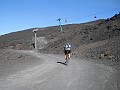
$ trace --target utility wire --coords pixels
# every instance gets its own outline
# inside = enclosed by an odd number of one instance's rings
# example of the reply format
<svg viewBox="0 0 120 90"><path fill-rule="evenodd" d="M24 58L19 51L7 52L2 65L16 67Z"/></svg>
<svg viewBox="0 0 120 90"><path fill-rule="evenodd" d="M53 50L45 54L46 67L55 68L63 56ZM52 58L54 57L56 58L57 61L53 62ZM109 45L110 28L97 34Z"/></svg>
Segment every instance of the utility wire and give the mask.
<svg viewBox="0 0 120 90"><path fill-rule="evenodd" d="M74 19L67 21L67 23L69 22L71 22L77 20L88 18L93 17L93 18L97 18L98 15L110 12L118 8L113 8L115 9L104 10L106 11L99 12L89 15L88 15L84 17L77 17ZM64 24L66 23L66 22L61 23ZM63 19L65 19L64 17Z"/></svg>
<svg viewBox="0 0 120 90"><path fill-rule="evenodd" d="M80 16L76 17L64 18L60 18L61 20L61 25L62 24L70 23L71 22L82 19L91 18L89 17L97 18L98 15L110 12L117 9L118 8L114 8L114 9L105 10L101 12L99 12L89 15L87 15L83 17ZM44 25L48 26L46 25L57 22L57 18L56 20L53 20L44 24L38 26L46 26ZM64 22L62 22L63 21L64 19ZM73 19L72 20L72 18L73 18Z"/></svg>

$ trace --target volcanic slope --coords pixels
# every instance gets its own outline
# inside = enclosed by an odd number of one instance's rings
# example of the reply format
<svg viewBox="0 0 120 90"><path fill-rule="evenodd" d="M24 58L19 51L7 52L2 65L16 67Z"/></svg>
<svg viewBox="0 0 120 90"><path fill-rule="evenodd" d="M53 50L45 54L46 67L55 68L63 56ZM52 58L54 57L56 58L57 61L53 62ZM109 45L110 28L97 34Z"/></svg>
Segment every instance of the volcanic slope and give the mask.
<svg viewBox="0 0 120 90"><path fill-rule="evenodd" d="M37 35L37 45L40 52L45 53L63 54L63 48L64 44L68 42L71 43L72 47L72 55L75 57L79 57L97 59L106 59L115 61L119 61L120 59L120 14L115 14L113 17L109 18L104 20L104 19L88 22L89 23L76 24L62 25L63 29L62 33L61 31L60 33L59 26L55 26L43 28L38 28ZM23 31L15 32L8 34L0 36L0 47L1 49L5 48L9 49L28 50L34 49L34 34L32 31L36 28L32 28Z"/></svg>
<svg viewBox="0 0 120 90"><path fill-rule="evenodd" d="M49 42L46 46L46 47L39 51L42 51L40 52L51 53L62 54L63 52L63 48L64 44L68 42L71 43L72 47L72 55L76 57L90 58L95 59L105 59L117 61L120 60L120 14L117 14L112 17L105 20L99 20L91 22L81 24L67 25L63 26L63 32L58 32L58 31L48 35L46 38L50 41Z"/></svg>
<svg viewBox="0 0 120 90"><path fill-rule="evenodd" d="M86 23L78 24L63 25L63 30L61 33L58 26L49 27L43 28L38 28L37 35L37 40L38 52L32 50L30 49L34 49L34 34L32 31L37 28L34 28L22 31L12 33L0 36L0 90L39 90L57 90L55 89L62 90L80 90L78 89L87 90L119 90L120 88L120 51L120 14L117 14L112 17L105 20L99 20ZM64 44L68 42L72 44L72 57L70 62L67 67L64 65L63 48ZM17 49L19 50L12 50Z"/></svg>

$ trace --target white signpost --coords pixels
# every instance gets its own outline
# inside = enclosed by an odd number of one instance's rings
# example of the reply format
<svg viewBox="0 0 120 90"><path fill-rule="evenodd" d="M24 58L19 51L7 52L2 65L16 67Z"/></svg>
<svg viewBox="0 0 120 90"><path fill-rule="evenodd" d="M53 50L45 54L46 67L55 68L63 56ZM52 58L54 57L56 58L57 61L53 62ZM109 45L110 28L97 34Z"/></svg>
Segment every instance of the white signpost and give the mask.
<svg viewBox="0 0 120 90"><path fill-rule="evenodd" d="M37 37L36 33L38 30L39 29L34 29L33 31L35 34L35 48L37 51Z"/></svg>

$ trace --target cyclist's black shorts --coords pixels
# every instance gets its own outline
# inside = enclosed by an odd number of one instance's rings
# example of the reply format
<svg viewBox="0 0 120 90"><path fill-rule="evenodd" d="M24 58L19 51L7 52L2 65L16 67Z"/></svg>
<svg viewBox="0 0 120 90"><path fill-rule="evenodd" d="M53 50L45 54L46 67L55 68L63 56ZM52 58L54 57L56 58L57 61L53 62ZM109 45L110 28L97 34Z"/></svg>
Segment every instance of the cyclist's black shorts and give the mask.
<svg viewBox="0 0 120 90"><path fill-rule="evenodd" d="M66 50L64 51L65 55L71 53L71 50Z"/></svg>

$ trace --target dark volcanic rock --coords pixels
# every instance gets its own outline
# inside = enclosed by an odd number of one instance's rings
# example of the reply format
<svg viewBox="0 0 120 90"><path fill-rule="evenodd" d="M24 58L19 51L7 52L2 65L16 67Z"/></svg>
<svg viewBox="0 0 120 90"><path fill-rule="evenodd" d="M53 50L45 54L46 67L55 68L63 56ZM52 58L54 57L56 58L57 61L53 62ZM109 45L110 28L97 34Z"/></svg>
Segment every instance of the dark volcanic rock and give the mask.
<svg viewBox="0 0 120 90"><path fill-rule="evenodd" d="M63 54L63 48L64 44L68 42L71 43L72 47L72 55L76 57L92 58L97 59L105 59L119 61L120 53L120 14L115 14L114 16L105 20L99 20L86 23L79 24L75 24L63 25L63 30L64 31L60 32L59 26L48 27L44 28L37 28L39 29L37 32L37 37L46 37L44 38L48 41L47 42L43 48L38 48L40 52L45 53ZM1 36L0 37L0 47L1 49L5 48L10 49L19 49L27 50L34 49L34 34L32 31L36 28L31 28L33 29L30 29L22 31L12 33ZM39 41L38 41L36 42L41 42ZM109 52L110 54L107 53Z"/></svg>

